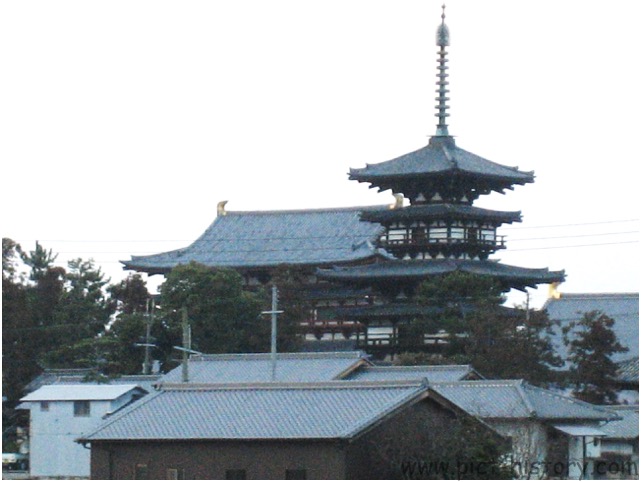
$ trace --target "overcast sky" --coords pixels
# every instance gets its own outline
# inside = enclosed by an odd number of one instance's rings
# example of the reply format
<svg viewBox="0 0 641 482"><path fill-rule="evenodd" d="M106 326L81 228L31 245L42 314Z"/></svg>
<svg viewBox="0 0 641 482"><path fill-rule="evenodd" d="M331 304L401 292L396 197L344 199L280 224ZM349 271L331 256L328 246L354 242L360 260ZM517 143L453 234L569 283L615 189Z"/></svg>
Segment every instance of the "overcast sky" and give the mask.
<svg viewBox="0 0 641 482"><path fill-rule="evenodd" d="M117 261L187 246L215 219L217 201L228 200L228 210L295 209L392 203L392 196L347 179L348 168L388 160L424 146L435 131L436 28L440 22L441 0L380 0L34 1L4 1L0 7L0 153L2 160L2 234L33 250L36 240L59 254L59 263L75 257L92 258L115 281L126 275ZM446 20L450 30L451 131L460 147L498 163L535 171L536 183L479 199L479 207L523 211L523 223L502 228L509 247L493 256L505 263L534 268L566 269L567 281L559 289L566 292L639 291L639 114L641 107L639 60L641 4L637 1L508 1L450 0ZM532 291L534 306L542 304L548 291L545 286Z"/></svg>

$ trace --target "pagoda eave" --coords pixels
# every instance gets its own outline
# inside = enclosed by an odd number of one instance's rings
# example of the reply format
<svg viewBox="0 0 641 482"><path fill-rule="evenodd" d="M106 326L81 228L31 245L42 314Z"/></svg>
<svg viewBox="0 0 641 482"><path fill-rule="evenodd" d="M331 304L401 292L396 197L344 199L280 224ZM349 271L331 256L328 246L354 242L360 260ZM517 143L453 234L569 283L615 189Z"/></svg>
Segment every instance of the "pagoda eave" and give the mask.
<svg viewBox="0 0 641 482"><path fill-rule="evenodd" d="M561 282L565 281L565 271L551 271L546 268L524 268L502 264L496 261L483 260L438 259L434 260L393 260L372 264L353 267L336 267L329 270L317 270L318 277L332 281L352 283L364 286L369 285L373 286L392 283L415 284L431 277L442 276L456 271L494 278L506 288L514 288L522 291L529 287L535 287L539 284Z"/></svg>
<svg viewBox="0 0 641 482"><path fill-rule="evenodd" d="M507 223L521 222L521 211L498 211L480 208L468 205L460 205L445 203L443 204L433 204L410 206L400 208L381 210L374 210L363 212L361 216L361 220L370 222L387 223L398 221L408 222L417 221L450 219L463 220L490 221L500 224Z"/></svg>

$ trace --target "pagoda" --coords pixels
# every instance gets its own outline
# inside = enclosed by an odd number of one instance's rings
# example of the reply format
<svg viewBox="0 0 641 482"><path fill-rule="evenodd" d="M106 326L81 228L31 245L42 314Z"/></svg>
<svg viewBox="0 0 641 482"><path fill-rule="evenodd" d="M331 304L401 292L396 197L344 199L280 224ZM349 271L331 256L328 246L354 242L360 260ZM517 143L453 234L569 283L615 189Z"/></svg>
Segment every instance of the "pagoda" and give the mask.
<svg viewBox="0 0 641 482"><path fill-rule="evenodd" d="M365 321L386 318L394 323L420 314L421 308L405 301L412 297L419 284L427 279L458 271L490 277L498 282L504 292L514 289L522 290L544 283L555 283L564 281L564 272L509 266L488 258L505 247L505 238L496 233L500 225L521 222L521 212L488 210L473 205L481 195L504 192L534 181L534 174L496 163L458 147L448 130L447 120L449 113L447 49L451 41L443 7L442 21L437 30L436 41L438 52L436 115L438 122L435 135L431 137L427 146L389 161L350 170L349 179L369 184L380 191L391 190L398 201L390 208L369 210L362 213L361 220L382 225L384 229L377 246L392 255L394 259L381 259L366 265L336 267L318 272L322 278L356 287L372 287L386 302L344 312L344 316L353 316ZM403 199L409 200L409 205L404 205Z"/></svg>

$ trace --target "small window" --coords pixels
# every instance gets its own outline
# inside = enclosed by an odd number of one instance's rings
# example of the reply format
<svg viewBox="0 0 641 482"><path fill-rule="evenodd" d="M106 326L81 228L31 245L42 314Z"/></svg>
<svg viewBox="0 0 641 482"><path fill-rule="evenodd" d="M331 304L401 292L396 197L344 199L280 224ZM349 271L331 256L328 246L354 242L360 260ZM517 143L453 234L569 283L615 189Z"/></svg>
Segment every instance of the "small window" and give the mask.
<svg viewBox="0 0 641 482"><path fill-rule="evenodd" d="M168 469L167 470L167 479L170 480L184 480L185 478L184 469L170 468Z"/></svg>
<svg viewBox="0 0 641 482"><path fill-rule="evenodd" d="M149 478L148 468L147 464L135 464L134 469L134 479L137 480L145 480Z"/></svg>
<svg viewBox="0 0 641 482"><path fill-rule="evenodd" d="M307 479L306 469L288 469L286 470L285 479L288 480L303 480Z"/></svg>
<svg viewBox="0 0 641 482"><path fill-rule="evenodd" d="M40 404L40 411L43 412L48 412L50 409L50 405L49 401L41 401Z"/></svg>
<svg viewBox="0 0 641 482"><path fill-rule="evenodd" d="M229 480L243 480L247 478L246 470L242 469L230 469L226 470L226 479Z"/></svg>
<svg viewBox="0 0 641 482"><path fill-rule="evenodd" d="M90 402L88 401L74 401L74 416L77 417L86 417L90 416Z"/></svg>

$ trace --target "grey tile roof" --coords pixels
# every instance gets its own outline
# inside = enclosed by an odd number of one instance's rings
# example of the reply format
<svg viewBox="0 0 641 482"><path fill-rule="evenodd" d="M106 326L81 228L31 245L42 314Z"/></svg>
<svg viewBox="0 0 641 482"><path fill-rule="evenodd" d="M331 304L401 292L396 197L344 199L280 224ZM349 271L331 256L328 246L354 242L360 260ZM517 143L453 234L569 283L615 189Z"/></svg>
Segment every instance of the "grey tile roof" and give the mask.
<svg viewBox="0 0 641 482"><path fill-rule="evenodd" d="M193 261L209 266L235 268L276 266L282 264L317 265L342 263L365 259L384 254L372 246L384 230L381 226L360 221L360 212L369 209L380 209L382 206L368 207L338 208L282 211L227 212L217 217L205 232L196 241L186 248L147 256L132 256L131 261L122 261L126 268L153 273L163 273L180 264L186 264Z"/></svg>
<svg viewBox="0 0 641 482"><path fill-rule="evenodd" d="M134 390L141 390L136 384L109 385L101 384L79 384L77 385L46 385L31 393L21 399L21 402L47 401L106 400L114 400L128 392Z"/></svg>
<svg viewBox="0 0 641 482"><path fill-rule="evenodd" d="M189 367L189 380L193 383L225 384L232 383L271 382L272 368L270 353L259 354L213 355L194 356L190 358ZM334 380L343 376L360 365L367 363L362 352L294 353L281 353L277 355L276 373L275 382L317 382ZM165 375L161 380L161 384L181 382L182 376L182 368L178 367Z"/></svg>
<svg viewBox="0 0 641 482"><path fill-rule="evenodd" d="M479 380L437 384L432 385L433 389L447 399L467 412L480 418L495 419L508 419L535 418L547 420L608 420L617 418L614 414L596 406L565 396L553 391L532 386L521 380Z"/></svg>
<svg viewBox="0 0 641 482"><path fill-rule="evenodd" d="M639 357L637 356L620 362L618 363L617 378L618 381L626 383L639 383Z"/></svg>
<svg viewBox="0 0 641 482"><path fill-rule="evenodd" d="M635 439L639 437L639 405L626 405L622 406L607 406L607 409L612 411L623 418L620 420L611 421L599 428L606 434L606 438L611 439Z"/></svg>
<svg viewBox="0 0 641 482"><path fill-rule="evenodd" d="M431 365L429 366L393 366L389 367L367 366L360 367L349 375L346 379L357 381L406 381L427 379L430 384L435 383L451 382L464 380L471 376L477 378L480 376L474 371L470 365Z"/></svg>
<svg viewBox="0 0 641 482"><path fill-rule="evenodd" d="M386 280L393 278L406 280L413 279L422 279L427 276L435 276L458 271L485 276L491 276L511 284L518 288L529 286L535 286L539 283L548 283L565 280L565 271L550 271L546 268L525 268L507 265L494 261L443 259L435 259L433 260L387 260L366 265L317 270L319 276L331 280L356 282L360 280L366 282L377 279Z"/></svg>
<svg viewBox="0 0 641 482"><path fill-rule="evenodd" d="M364 168L350 170L350 179L375 183L377 178L401 177L427 175L446 175L451 173L466 174L505 181L506 185L531 183L534 179L533 173L520 171L515 167L509 167L495 163L456 146L453 137L432 137L428 145L422 148L394 159L376 164L369 164Z"/></svg>
<svg viewBox="0 0 641 482"><path fill-rule="evenodd" d="M117 378L110 378L100 382L101 384L114 385L129 385L133 384L140 387L148 392L154 391L154 386L158 383L162 375L124 375ZM84 376L76 375L64 375L59 377L50 384L61 385L85 384L90 383L96 384L94 382L86 382Z"/></svg>
<svg viewBox="0 0 641 482"><path fill-rule="evenodd" d="M554 330L552 341L556 351L563 359L567 359L567 349L563 342L562 328L574 321L579 321L585 313L597 310L602 312L615 320L614 331L620 343L628 348L628 352L615 354L612 358L616 363L639 355L639 293L562 293L559 299L550 298L542 308L547 310L551 319L559 324Z"/></svg>
<svg viewBox="0 0 641 482"><path fill-rule="evenodd" d="M116 415L96 430L82 438L89 441L102 440L163 440L194 439L207 440L324 439L350 439L388 414L426 393L428 388L422 384L358 384L342 382L331 382L323 384L255 385L163 390L147 397Z"/></svg>
<svg viewBox="0 0 641 482"><path fill-rule="evenodd" d="M435 219L439 220L446 219L458 219L487 220L496 221L500 223L521 222L521 215L520 211L512 211L508 212L485 209L468 205L446 204L430 204L428 205L421 205L409 206L401 208L391 209L365 211L361 216L361 220L386 223L384 222L422 220Z"/></svg>

